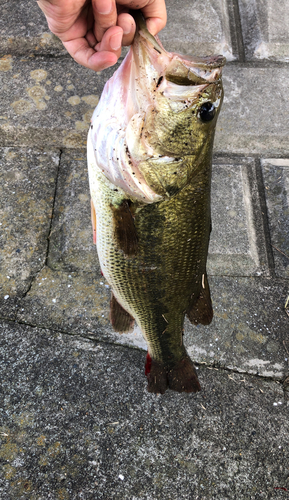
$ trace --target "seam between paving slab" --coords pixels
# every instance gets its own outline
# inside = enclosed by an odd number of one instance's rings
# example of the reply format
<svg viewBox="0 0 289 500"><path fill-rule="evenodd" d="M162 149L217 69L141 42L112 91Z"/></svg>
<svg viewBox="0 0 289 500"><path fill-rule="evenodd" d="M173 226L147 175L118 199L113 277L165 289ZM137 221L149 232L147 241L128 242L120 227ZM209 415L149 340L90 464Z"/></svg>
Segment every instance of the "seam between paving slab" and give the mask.
<svg viewBox="0 0 289 500"><path fill-rule="evenodd" d="M122 344L117 342L98 340L87 335L76 334L66 331L59 329L53 329L53 328L35 325L27 322L8 319L2 318L0 315L0 320L8 324L17 324L34 328L41 330L46 330L54 334L66 335L70 338L74 338L75 339L79 337L86 339L90 341L96 345L111 345L125 349L131 349L143 352L143 350L137 346L127 345ZM231 373L241 374L245 376L260 378L262 380L275 382L275 383L283 386L284 382L288 379L288 374L285 374L282 378L278 379L268 376L264 376L258 373L250 373L243 370L237 370L237 369L224 366L215 361L211 364L204 362L198 362L194 361L195 366L203 366L208 369L219 371L223 371Z"/></svg>
<svg viewBox="0 0 289 500"><path fill-rule="evenodd" d="M280 61L267 59L253 60L248 60L239 58L231 61L227 61L225 67L235 66L242 68L247 68L287 67L289 66L289 61ZM0 53L0 57L10 56L14 59L19 59L27 62L30 61L45 60L70 61L74 62L72 57L64 55L44 54L34 54L24 55L20 53L4 54ZM119 67L125 58L126 54L120 57L115 65L115 70ZM75 65L77 64L75 61Z"/></svg>
<svg viewBox="0 0 289 500"><path fill-rule="evenodd" d="M263 232L265 239L267 258L270 276L273 278L276 278L275 265L274 261L273 250L270 232L269 227L269 218L268 209L266 201L265 187L262 172L261 162L260 157L255 159L256 167L256 174L259 191L259 199L261 210L263 225Z"/></svg>
<svg viewBox="0 0 289 500"><path fill-rule="evenodd" d="M26 326L33 328L37 328L41 330L46 330L55 334L67 335L70 338L78 338L78 337L89 340L96 345L111 345L123 348L136 350L142 352L144 350L134 345L125 345L116 341L106 341L92 337L90 335L78 333L71 333L60 328L56 329L19 320L13 320L0 316L0 321L3 321L8 324L16 324ZM222 365L215 360L211 363L193 361L196 366L204 366L205 368L223 371L240 375L251 376L267 381L272 381L282 386L284 393L284 400L287 400L287 395L289 384L289 374L285 373L280 379L269 376L265 376L258 373L247 372L244 370L239 370ZM285 349L288 353L285 343L284 344Z"/></svg>
<svg viewBox="0 0 289 500"><path fill-rule="evenodd" d="M228 2L229 23L230 29L231 39L233 54L236 55L238 62L245 62L245 49L243 39L241 21L240 12L239 7L238 0L233 0L232 2Z"/></svg>
<svg viewBox="0 0 289 500"><path fill-rule="evenodd" d="M248 67L260 68L265 67L289 67L289 61L282 61L267 59L263 59L249 60L240 58L237 53L238 59L226 62L226 67L233 66L235 67L238 66L241 68ZM15 59L25 60L26 62L31 61L43 60L72 61L73 63L73 59L71 56L52 54L37 54L31 53L27 55L19 53L14 53L10 54L5 54L4 56L10 55ZM120 56L120 57L115 65L115 70L119 67L127 55L125 54ZM3 54L1 52L0 57L3 57Z"/></svg>

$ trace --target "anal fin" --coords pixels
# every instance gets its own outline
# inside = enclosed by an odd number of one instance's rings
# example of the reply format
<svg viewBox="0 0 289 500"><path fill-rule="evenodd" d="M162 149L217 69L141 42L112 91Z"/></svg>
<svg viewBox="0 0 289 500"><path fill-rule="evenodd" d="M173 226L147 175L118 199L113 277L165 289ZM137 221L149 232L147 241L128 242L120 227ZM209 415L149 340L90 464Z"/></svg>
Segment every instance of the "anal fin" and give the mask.
<svg viewBox="0 0 289 500"><path fill-rule="evenodd" d="M213 310L210 293L210 290L207 278L207 274L205 273L202 278L202 287L200 295L196 302L194 302L192 306L186 311L189 321L190 319L191 323L196 325L199 324L206 325L210 324L213 318Z"/></svg>
<svg viewBox="0 0 289 500"><path fill-rule="evenodd" d="M124 200L120 206L118 207L111 206L113 212L114 218L114 224L115 234L118 245L123 252L128 256L132 256L136 255L138 248L138 237L132 213L130 209L129 200Z"/></svg>
<svg viewBox="0 0 289 500"><path fill-rule="evenodd" d="M109 318L112 325L115 331L122 333L126 333L132 331L134 323L134 319L119 303L112 292L110 303L110 314Z"/></svg>

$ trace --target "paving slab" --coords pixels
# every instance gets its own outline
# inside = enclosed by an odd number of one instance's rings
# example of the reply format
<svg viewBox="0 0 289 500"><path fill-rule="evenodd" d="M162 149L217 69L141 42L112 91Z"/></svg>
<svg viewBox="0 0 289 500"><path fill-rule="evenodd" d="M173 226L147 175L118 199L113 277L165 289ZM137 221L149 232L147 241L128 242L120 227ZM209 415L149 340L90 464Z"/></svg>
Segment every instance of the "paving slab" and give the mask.
<svg viewBox="0 0 289 500"><path fill-rule="evenodd" d="M60 271L54 271L45 266L36 276L30 289L24 298L18 301L18 309L17 316L18 320L26 322L32 325L38 325L50 327L54 329L72 332L85 333L90 337L107 339L106 327L109 327L108 319L109 313L110 290L108 285L101 275L96 273L71 273ZM113 340L117 335L112 335Z"/></svg>
<svg viewBox="0 0 289 500"><path fill-rule="evenodd" d="M161 31L160 36L162 43L167 50L183 54L198 55L223 54L229 62L237 57L233 52L230 28L230 22L227 2L223 0L205 0L201 2L197 0L184 0L180 9L180 3L176 0L167 0L166 3L168 15L168 21L166 27Z"/></svg>
<svg viewBox="0 0 289 500"><path fill-rule="evenodd" d="M238 276L268 274L268 266L265 248L265 244L255 170L255 161L251 158L218 158L214 160L212 180L212 232L210 242L208 265L209 273L215 275L231 275ZM86 151L65 150L62 154L59 171L58 184L54 210L48 258L48 266L54 269L92 271L99 270L99 264L96 258L96 250L92 240L92 234L90 218L90 199L87 172Z"/></svg>
<svg viewBox="0 0 289 500"><path fill-rule="evenodd" d="M0 364L2 376L0 431L0 493L3 500L28 498L32 500L87 499L185 499L189 500L234 499L271 499L287 498L284 489L289 489L287 465L289 457L288 403L284 398L281 384L255 377L229 373L222 370L198 368L203 391L197 394L178 394L168 390L163 397L146 392L146 382L143 372L144 354L136 350L97 343L87 340L11 323L2 323Z"/></svg>
<svg viewBox="0 0 289 500"><path fill-rule="evenodd" d="M289 282L267 278L209 278L215 317L209 326L201 326L193 327L187 320L185 324L185 341L190 356L199 363L214 364L236 371L256 374L266 377L272 377L278 379L284 378L288 370L289 348L289 319L284 309L285 300L289 290Z"/></svg>
<svg viewBox="0 0 289 500"><path fill-rule="evenodd" d="M281 0L239 0L239 5L246 59L251 60L267 59L274 61L289 62L289 37L288 33L289 15L289 8L288 3Z"/></svg>
<svg viewBox="0 0 289 500"><path fill-rule="evenodd" d="M253 154L262 155L265 151L269 151L274 155L286 154L289 149L289 120L287 110L288 101L287 94L289 67L247 67L229 66L224 69L223 81L225 92L224 103L218 121L215 140L215 151L223 151L239 153L249 156Z"/></svg>
<svg viewBox="0 0 289 500"><path fill-rule="evenodd" d="M273 252L274 256L275 270L277 276L289 278L289 159L261 159L263 173L267 206L269 219L270 233Z"/></svg>
<svg viewBox="0 0 289 500"><path fill-rule="evenodd" d="M111 76L115 69L110 69L99 74L78 65L72 59L62 58L55 59L43 58L18 58L7 56L5 60L6 65L4 69L0 67L1 98L0 103L0 139L3 145L12 145L16 143L20 145L35 146L51 145L59 147L68 147L85 148L87 132L93 111L97 104L105 82Z"/></svg>
<svg viewBox="0 0 289 500"><path fill-rule="evenodd" d="M60 163L56 197L50 239L48 258L48 266L53 269L60 269L72 271L77 271L77 270L100 273L99 263L96 254L96 247L93 243L90 207L90 197L87 168L86 150L65 150L62 154Z"/></svg>
<svg viewBox="0 0 289 500"><path fill-rule="evenodd" d="M199 363L220 366L242 372L251 373L282 380L287 373L289 345L288 341L289 320L284 308L285 299L288 294L289 283L267 278L254 278L212 277L209 279L215 316L210 326L192 326L186 319L185 323L184 342L193 360ZM79 334L95 339L147 349L137 324L131 334L122 334L114 332L109 322L109 309L110 287L101 275L86 273L66 273L45 268L36 277L28 293L18 303L17 320L31 325L47 327L73 334Z"/></svg>
<svg viewBox="0 0 289 500"><path fill-rule="evenodd" d="M0 311L7 316L9 308L14 309L14 298L22 295L28 290L33 276L41 269L45 262L52 214L60 152L56 150L34 150L27 148L0 148L0 246L1 250L0 265Z"/></svg>
<svg viewBox="0 0 289 500"><path fill-rule="evenodd" d="M36 0L1 0L0 35L0 55L13 54L22 54L20 55L35 53L35 54L58 55L66 55L67 53L59 39L50 32L44 15L38 6Z"/></svg>
<svg viewBox="0 0 289 500"><path fill-rule="evenodd" d="M161 36L167 50L188 54L204 55L216 53L224 54L230 61L234 59L231 40L229 14L226 1L220 0L186 1L180 10L177 0L166 0L168 15L168 26L161 32ZM19 54L52 55L56 56L68 55L59 39L50 32L44 15L37 5L35 0L20 1L16 0L2 0L1 5L0 34L0 54Z"/></svg>
<svg viewBox="0 0 289 500"><path fill-rule="evenodd" d="M211 232L207 267L209 274L223 276L227 275L232 276L268 275L268 263L258 188L257 183L255 162L254 158L224 158L218 157L213 160L211 205L212 215L212 232Z"/></svg>
<svg viewBox="0 0 289 500"><path fill-rule="evenodd" d="M14 57L5 58L5 71L0 71L1 96L0 105L0 139L3 145L18 145L84 148L86 144L87 131L92 113L97 103L104 84L114 71L115 67L98 74L77 65L74 61L63 58L55 59L42 58L22 60ZM273 155L289 153L289 106L287 95L289 67L247 68L230 65L224 68L224 79L225 97L222 111L218 121L215 144L215 152L238 153L246 155L269 153Z"/></svg>

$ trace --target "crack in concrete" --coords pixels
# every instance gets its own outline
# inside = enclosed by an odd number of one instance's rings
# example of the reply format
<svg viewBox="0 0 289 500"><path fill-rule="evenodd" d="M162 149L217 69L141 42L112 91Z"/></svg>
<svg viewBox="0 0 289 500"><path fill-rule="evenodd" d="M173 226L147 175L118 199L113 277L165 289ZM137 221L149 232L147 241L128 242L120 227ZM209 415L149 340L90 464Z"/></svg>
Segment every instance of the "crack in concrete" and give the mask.
<svg viewBox="0 0 289 500"><path fill-rule="evenodd" d="M57 169L55 182L54 199L53 197L52 208L51 217L49 230L47 238L47 247L46 252L45 263L43 267L44 269L44 266L47 266L48 256L49 255L50 239L52 228L55 210L56 198L57 197L58 181L60 172L61 160L63 152L61 148L59 154L59 159Z"/></svg>
<svg viewBox="0 0 289 500"><path fill-rule="evenodd" d="M59 155L57 168L55 182L55 186L53 198L51 216L49 228L47 238L47 248L46 248L44 264L40 267L38 271L31 276L31 280L27 288L19 298L25 298L31 289L37 277L45 267L47 264L49 249L50 238L53 220L54 216L54 212L56 200L57 192L58 181L60 169L61 159L63 152L61 148L59 151ZM17 311L16 313L16 318L17 316Z"/></svg>
<svg viewBox="0 0 289 500"><path fill-rule="evenodd" d="M208 369L213 370L227 372L231 374L234 373L239 375L250 376L264 381L273 382L282 386L284 395L284 403L289 400L289 376L286 372L282 378L278 379L274 378L275 377L264 376L258 373L250 373L243 370L239 370L235 368L231 368L221 365L216 360L211 364L204 362L198 362L194 361L195 366L203 366ZM0 316L0 320L10 323L46 330L54 334L66 335L71 338L80 338L88 340L97 345L112 345L118 347L136 350L144 352L141 348L131 345L127 345L109 340L105 341L100 339L96 340L95 337L77 332L73 333L60 329L55 329L15 319L15 320L4 318ZM237 383L239 383L243 381L231 379Z"/></svg>

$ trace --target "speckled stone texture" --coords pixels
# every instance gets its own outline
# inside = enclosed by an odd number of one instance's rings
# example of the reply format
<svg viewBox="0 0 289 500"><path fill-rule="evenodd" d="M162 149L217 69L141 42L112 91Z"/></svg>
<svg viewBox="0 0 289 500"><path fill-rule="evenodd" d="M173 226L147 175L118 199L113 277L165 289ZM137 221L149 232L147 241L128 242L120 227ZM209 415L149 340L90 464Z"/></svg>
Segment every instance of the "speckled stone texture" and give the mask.
<svg viewBox="0 0 289 500"><path fill-rule="evenodd" d="M38 6L35 0L1 0L0 33L0 55L11 54L29 54L34 53L37 55L68 55L59 39L50 32L44 15Z"/></svg>
<svg viewBox="0 0 289 500"><path fill-rule="evenodd" d="M98 74L77 65L48 30L44 17L34 0L1 2L0 37L0 358L0 500L214 500L277 500L289 497L288 451L289 447L289 302L284 306L289 295L289 255L288 224L289 188L288 28L289 6L286 2L234 0L185 1L167 0L168 23L160 37L167 49L198 55L220 52L227 55L228 63L224 70L225 97L216 132L212 181L212 230L208 262L209 280L214 309L212 325L194 327L186 320L184 342L197 367L202 391L194 396L167 391L162 397L147 393L144 369L146 344L137 325L131 334L114 333L109 321L110 288L100 271L92 236L85 147L88 123L107 79L113 74L115 67Z"/></svg>
<svg viewBox="0 0 289 500"><path fill-rule="evenodd" d="M14 144L30 146L49 145L49 146L85 148L87 131L93 111L97 104L105 81L113 74L113 69L108 70L100 75L84 68L76 65L72 59L62 58L55 59L47 58L31 58L25 59L8 55L0 61L0 83L1 87L0 110L0 139L2 144L9 145Z"/></svg>
<svg viewBox="0 0 289 500"><path fill-rule="evenodd" d="M289 37L288 32L289 14L287 5L281 0L239 0L239 4L246 57L250 60L258 60L267 59L275 61L289 62Z"/></svg>
<svg viewBox="0 0 289 500"><path fill-rule="evenodd" d="M248 67L231 65L224 68L223 79L225 94L222 110L219 117L216 131L215 146L215 151L233 152L248 155L264 155L267 151L275 155L286 154L289 150L289 116L288 112L289 102L287 98L289 71L288 66L278 67Z"/></svg>
<svg viewBox="0 0 289 500"><path fill-rule="evenodd" d="M100 75L78 66L70 59L57 59L33 58L28 60L7 56L0 63L0 83L1 87L0 108L0 142L7 146L16 144L27 146L52 146L78 148L85 148L87 131L91 117L105 82L113 73L114 69L108 69ZM224 78L225 96L221 114L218 120L215 143L215 152L241 153L249 156L253 154L276 154L289 152L289 106L287 96L289 69L276 67L270 68L247 68L227 65L224 69ZM272 94L268 80L274 89L274 100Z"/></svg>
<svg viewBox="0 0 289 500"><path fill-rule="evenodd" d="M41 269L45 262L48 245L48 237L50 229L55 192L55 186L60 155L59 151L33 150L29 148L0 148L0 155L0 247L1 251L0 272L0 292L1 300L21 295L27 291L35 274Z"/></svg>
<svg viewBox="0 0 289 500"><path fill-rule="evenodd" d="M276 273L279 277L289 277L289 159L265 159L261 161L264 179L266 199L267 203L271 237Z"/></svg>
<svg viewBox="0 0 289 500"><path fill-rule="evenodd" d="M261 378L202 367L198 370L203 389L198 395L178 394L169 391L162 397L147 393L143 376L144 354L127 348L95 343L79 337L74 338L40 329L1 323L1 346L0 363L2 378L0 429L0 489L1 499L108 499L211 499L285 498L277 488L288 485L288 442L289 438L288 403L284 398L281 385Z"/></svg>
<svg viewBox="0 0 289 500"><path fill-rule="evenodd" d="M222 0L204 0L200 2L197 0L185 0L182 4L181 10L179 0L168 0L166 4L170 14L167 25L162 31L160 35L161 40L165 48L170 51L189 55L193 53L201 55L205 55L215 53L223 54L230 61L235 59L235 56L232 45L232 35L230 30L229 5Z"/></svg>
<svg viewBox="0 0 289 500"><path fill-rule="evenodd" d="M91 219L91 209L86 157L86 150L74 151L65 150L62 154L60 164L57 188L57 195L54 208L54 215L51 229L48 259L48 266L53 269L61 269L71 271L81 270L100 274L100 270L97 257L95 244L93 244Z"/></svg>

